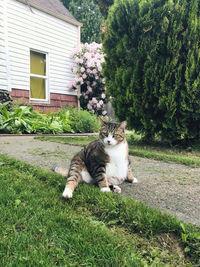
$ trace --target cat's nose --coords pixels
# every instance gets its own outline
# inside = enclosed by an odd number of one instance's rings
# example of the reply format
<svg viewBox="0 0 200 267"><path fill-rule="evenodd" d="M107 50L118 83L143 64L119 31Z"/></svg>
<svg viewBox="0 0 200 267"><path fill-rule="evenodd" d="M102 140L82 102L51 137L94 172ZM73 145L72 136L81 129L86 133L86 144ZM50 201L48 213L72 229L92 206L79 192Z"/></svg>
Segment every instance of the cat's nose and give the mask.
<svg viewBox="0 0 200 267"><path fill-rule="evenodd" d="M112 142L109 140L107 140L107 143L110 144Z"/></svg>

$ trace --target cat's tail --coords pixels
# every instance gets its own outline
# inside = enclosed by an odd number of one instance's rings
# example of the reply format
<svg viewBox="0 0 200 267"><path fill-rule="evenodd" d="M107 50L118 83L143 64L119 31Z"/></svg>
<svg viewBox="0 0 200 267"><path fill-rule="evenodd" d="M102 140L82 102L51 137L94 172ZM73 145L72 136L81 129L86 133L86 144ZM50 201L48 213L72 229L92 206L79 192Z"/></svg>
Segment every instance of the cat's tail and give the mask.
<svg viewBox="0 0 200 267"><path fill-rule="evenodd" d="M63 176L67 176L69 171L67 168L63 168L58 166L54 166L52 169L52 171L53 171Z"/></svg>

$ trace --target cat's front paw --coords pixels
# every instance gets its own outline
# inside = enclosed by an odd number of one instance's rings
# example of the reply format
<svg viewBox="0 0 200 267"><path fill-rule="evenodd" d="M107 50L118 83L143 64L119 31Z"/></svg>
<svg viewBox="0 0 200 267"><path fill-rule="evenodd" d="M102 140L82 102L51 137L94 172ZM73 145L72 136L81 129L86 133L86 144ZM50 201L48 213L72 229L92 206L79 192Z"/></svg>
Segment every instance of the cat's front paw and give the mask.
<svg viewBox="0 0 200 267"><path fill-rule="evenodd" d="M115 193L119 193L120 195L121 191L121 188L119 186L115 185L113 185L113 192Z"/></svg>
<svg viewBox="0 0 200 267"><path fill-rule="evenodd" d="M133 182L132 180L133 185L134 183L138 183L138 179L134 177Z"/></svg>
<svg viewBox="0 0 200 267"><path fill-rule="evenodd" d="M109 187L102 187L101 190L101 192L110 192L111 191Z"/></svg>
<svg viewBox="0 0 200 267"><path fill-rule="evenodd" d="M72 190L71 189L66 187L62 195L63 197L67 199L72 198L73 194L72 195Z"/></svg>

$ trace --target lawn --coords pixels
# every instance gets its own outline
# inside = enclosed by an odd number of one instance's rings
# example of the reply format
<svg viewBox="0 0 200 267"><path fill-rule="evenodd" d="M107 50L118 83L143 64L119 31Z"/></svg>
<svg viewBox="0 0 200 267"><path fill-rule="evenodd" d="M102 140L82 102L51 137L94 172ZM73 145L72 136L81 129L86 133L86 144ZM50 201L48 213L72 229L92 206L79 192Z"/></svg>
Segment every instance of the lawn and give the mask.
<svg viewBox="0 0 200 267"><path fill-rule="evenodd" d="M98 188L84 184L79 186L75 192L73 199L67 201L60 197L66 180L61 176L27 164L23 162L0 155L0 258L0 266L7 266L123 266L200 266L200 230L196 227L183 223L170 215L164 214L157 210L148 207L140 202L111 193L102 193Z"/></svg>
<svg viewBox="0 0 200 267"><path fill-rule="evenodd" d="M147 143L142 142L139 136L134 134L127 135L127 140L129 144L129 154L135 156L144 157L167 162L173 162L177 163L184 164L191 167L200 167L200 142L193 143L193 146L188 149L179 146L171 147L169 145L158 142L154 142L150 144L145 144ZM40 140L56 142L73 145L84 146L98 138L98 136L90 136L86 137L35 137Z"/></svg>

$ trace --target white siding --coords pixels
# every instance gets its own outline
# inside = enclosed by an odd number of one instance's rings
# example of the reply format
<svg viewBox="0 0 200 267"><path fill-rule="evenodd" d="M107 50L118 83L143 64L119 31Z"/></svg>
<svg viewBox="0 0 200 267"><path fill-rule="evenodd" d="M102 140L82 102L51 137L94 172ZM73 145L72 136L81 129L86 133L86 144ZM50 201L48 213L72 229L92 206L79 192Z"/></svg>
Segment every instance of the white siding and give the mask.
<svg viewBox="0 0 200 267"><path fill-rule="evenodd" d="M28 6L15 0L7 0L7 32L10 62L11 82L11 87L17 89L22 89L29 90L30 84L29 85L30 63L30 49L36 50L43 52L48 53L49 65L49 91L52 93L75 94L69 90L68 87L69 82L73 79L73 75L71 72L70 67L72 60L70 56L71 52L78 43L78 27L61 20L36 9L32 8L33 14Z"/></svg>
<svg viewBox="0 0 200 267"><path fill-rule="evenodd" d="M7 52L7 48L6 29L6 0L0 0L0 89L7 90L9 90L9 86L8 71L8 65Z"/></svg>

